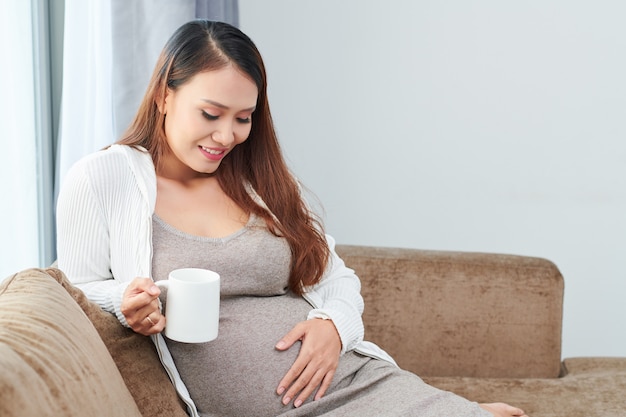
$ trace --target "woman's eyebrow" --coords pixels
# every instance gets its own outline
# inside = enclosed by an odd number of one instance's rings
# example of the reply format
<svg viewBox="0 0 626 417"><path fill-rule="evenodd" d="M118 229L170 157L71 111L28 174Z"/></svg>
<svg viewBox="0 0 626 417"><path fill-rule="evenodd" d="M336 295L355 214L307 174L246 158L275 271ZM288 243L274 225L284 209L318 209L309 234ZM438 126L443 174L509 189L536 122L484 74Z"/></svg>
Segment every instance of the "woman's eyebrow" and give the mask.
<svg viewBox="0 0 626 417"><path fill-rule="evenodd" d="M215 106L226 110L230 109L229 107L221 103L208 99L202 99L202 101ZM256 106L252 106L252 107L245 109L241 110L244 111L249 111L251 112L255 110L256 108Z"/></svg>

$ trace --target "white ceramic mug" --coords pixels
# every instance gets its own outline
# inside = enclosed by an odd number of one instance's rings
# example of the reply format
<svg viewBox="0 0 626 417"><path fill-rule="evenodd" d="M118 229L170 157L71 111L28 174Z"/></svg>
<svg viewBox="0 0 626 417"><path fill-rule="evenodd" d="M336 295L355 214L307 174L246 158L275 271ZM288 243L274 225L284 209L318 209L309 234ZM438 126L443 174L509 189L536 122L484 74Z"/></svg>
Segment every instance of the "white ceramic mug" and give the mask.
<svg viewBox="0 0 626 417"><path fill-rule="evenodd" d="M184 268L171 271L168 280L155 281L158 287L167 289L165 308L166 324L164 332L168 338L176 341L188 343L202 343L214 340L218 334L220 294L220 277L218 273L206 269L192 268Z"/></svg>

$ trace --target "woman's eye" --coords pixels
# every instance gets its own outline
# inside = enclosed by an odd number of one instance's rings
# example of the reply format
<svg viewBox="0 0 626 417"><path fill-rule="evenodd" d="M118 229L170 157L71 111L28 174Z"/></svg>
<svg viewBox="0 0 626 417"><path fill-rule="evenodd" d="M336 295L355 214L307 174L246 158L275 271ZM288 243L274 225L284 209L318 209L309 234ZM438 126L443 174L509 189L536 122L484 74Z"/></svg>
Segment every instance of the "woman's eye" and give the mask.
<svg viewBox="0 0 626 417"><path fill-rule="evenodd" d="M237 118L237 121L242 124L251 123L251 117L248 117L244 118Z"/></svg>
<svg viewBox="0 0 626 417"><path fill-rule="evenodd" d="M218 116L212 115L204 111L202 111L202 115L207 119L213 121L217 120L220 117Z"/></svg>

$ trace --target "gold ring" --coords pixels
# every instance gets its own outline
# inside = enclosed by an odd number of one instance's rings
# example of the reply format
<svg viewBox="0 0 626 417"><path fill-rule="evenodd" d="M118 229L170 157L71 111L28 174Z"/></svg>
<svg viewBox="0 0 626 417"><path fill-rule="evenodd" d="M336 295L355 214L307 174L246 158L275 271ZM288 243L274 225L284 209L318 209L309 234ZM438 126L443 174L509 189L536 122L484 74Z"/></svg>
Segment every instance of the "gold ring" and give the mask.
<svg viewBox="0 0 626 417"><path fill-rule="evenodd" d="M147 316L146 318L151 325L152 326L156 325L155 324L150 317L151 316Z"/></svg>

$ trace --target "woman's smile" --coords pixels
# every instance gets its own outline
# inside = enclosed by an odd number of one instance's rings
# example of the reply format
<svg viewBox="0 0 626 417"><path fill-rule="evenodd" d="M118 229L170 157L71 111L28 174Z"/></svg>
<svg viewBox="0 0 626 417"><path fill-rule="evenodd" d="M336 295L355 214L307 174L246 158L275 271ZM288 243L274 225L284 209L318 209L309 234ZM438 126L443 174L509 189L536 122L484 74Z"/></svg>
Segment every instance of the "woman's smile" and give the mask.
<svg viewBox="0 0 626 417"><path fill-rule="evenodd" d="M220 161L227 153L227 149L213 148L205 147L201 145L199 145L199 149L203 156L212 161Z"/></svg>

